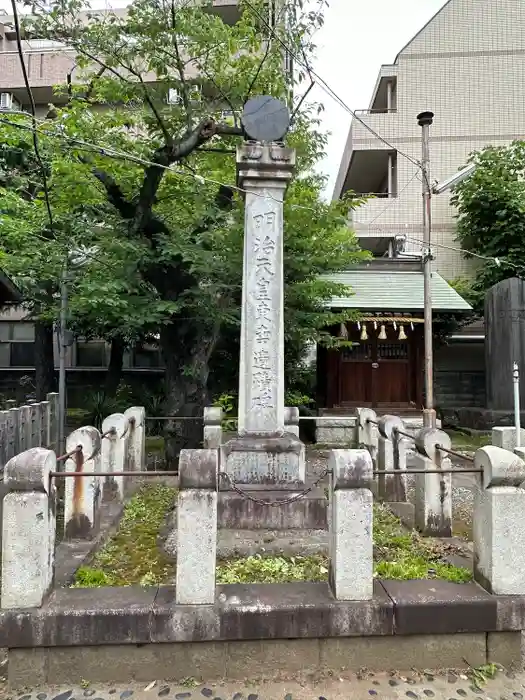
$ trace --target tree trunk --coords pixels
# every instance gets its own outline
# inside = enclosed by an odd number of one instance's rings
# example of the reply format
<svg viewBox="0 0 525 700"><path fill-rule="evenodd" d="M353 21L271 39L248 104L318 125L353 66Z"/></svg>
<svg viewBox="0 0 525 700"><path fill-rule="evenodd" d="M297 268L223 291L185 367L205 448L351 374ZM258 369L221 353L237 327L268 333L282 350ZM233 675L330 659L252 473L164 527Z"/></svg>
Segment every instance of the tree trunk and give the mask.
<svg viewBox="0 0 525 700"><path fill-rule="evenodd" d="M105 395L111 397L115 396L121 380L124 354L126 348L126 344L124 340L121 336L115 336L112 340L111 345L110 360L106 374L105 389Z"/></svg>
<svg viewBox="0 0 525 700"><path fill-rule="evenodd" d="M176 322L163 327L160 336L160 344L165 366L165 381L166 397L164 414L168 416L176 416L195 418L195 420L171 420L165 422L165 448L167 469L176 469L181 449L197 449L202 447L203 435L203 417L204 409L209 403L208 387L209 361L217 340L217 335L215 331L209 334L203 333L195 334L195 327Z"/></svg>
<svg viewBox="0 0 525 700"><path fill-rule="evenodd" d="M47 394L56 390L56 381L54 363L54 331L52 323L40 321L35 321L35 392L37 401L41 401L45 400Z"/></svg>

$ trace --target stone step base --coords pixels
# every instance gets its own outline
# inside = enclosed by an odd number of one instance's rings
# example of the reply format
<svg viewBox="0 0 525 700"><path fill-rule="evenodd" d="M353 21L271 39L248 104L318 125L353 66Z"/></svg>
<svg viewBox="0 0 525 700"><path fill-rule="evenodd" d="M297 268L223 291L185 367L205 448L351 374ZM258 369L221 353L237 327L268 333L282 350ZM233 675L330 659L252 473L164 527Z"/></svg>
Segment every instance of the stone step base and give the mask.
<svg viewBox="0 0 525 700"><path fill-rule="evenodd" d="M270 530L283 530L326 529L328 525L328 501L323 489L316 488L310 494L295 501L278 506L262 505L234 492L220 492L218 506L218 528L253 530L265 529ZM265 502L288 501L294 494L293 492L273 491L269 490L261 491L251 491L243 488L244 492L250 496Z"/></svg>
<svg viewBox="0 0 525 700"><path fill-rule="evenodd" d="M217 554L217 559L229 559L236 556L243 557L259 554L265 556L271 555L302 556L321 554L326 555L328 551L329 535L328 530L317 529L275 530L238 530L222 529L218 531Z"/></svg>

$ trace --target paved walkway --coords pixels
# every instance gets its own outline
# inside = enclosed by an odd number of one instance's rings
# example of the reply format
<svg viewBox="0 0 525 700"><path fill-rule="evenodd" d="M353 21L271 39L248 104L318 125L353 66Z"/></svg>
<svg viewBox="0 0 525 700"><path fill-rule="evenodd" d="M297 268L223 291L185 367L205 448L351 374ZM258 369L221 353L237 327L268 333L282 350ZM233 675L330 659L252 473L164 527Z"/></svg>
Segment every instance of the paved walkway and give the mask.
<svg viewBox="0 0 525 700"><path fill-rule="evenodd" d="M441 699L452 700L522 700L525 696L525 673L516 674L504 672L497 673L496 677L476 687L466 675L451 671L446 671L436 674L413 674L406 676L395 674L374 674L365 672L348 678L319 678L301 683L294 681L273 682L253 685L249 682L228 683L194 687L189 679L185 686L158 682L125 685L120 687L97 684L83 688L38 688L22 693L8 693L6 689L0 692L0 697L17 700L219 700L396 700L401 698L413 700Z"/></svg>

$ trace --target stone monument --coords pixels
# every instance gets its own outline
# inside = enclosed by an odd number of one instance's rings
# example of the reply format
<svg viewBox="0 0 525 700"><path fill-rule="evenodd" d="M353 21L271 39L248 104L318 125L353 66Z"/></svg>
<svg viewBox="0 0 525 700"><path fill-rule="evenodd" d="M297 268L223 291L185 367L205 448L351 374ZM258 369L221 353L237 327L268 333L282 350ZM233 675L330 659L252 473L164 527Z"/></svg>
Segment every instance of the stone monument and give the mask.
<svg viewBox="0 0 525 700"><path fill-rule="evenodd" d="M485 333L487 408L494 413L494 417L498 425L513 424L513 362L518 363L522 379L520 386L520 400L522 411L525 406L525 346L525 281L517 278L510 278L495 285L486 293L485 306Z"/></svg>
<svg viewBox="0 0 525 700"><path fill-rule="evenodd" d="M259 486L299 486L305 483L305 447L296 436L285 431L284 382L284 293L283 270L283 199L295 165L295 151L283 145L282 141L289 127L288 111L282 103L272 98L261 97L247 102L243 115L243 124L248 140L237 148L238 185L245 191L245 226L241 331L238 436L221 446L221 468L235 483Z"/></svg>

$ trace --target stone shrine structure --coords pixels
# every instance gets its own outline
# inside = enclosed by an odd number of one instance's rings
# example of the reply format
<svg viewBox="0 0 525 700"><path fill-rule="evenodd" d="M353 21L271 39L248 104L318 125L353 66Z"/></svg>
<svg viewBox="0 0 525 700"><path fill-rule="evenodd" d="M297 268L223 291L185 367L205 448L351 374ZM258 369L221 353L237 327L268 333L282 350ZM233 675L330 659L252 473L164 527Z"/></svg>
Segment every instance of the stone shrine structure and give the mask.
<svg viewBox="0 0 525 700"><path fill-rule="evenodd" d="M305 483L305 448L296 435L285 432L284 381L284 291L283 268L283 202L285 191L294 171L295 151L279 143L264 143L247 141L237 148L238 185L245 191L245 227L241 334L238 436L221 446L221 470L227 473L235 483L262 486L299 486Z"/></svg>

